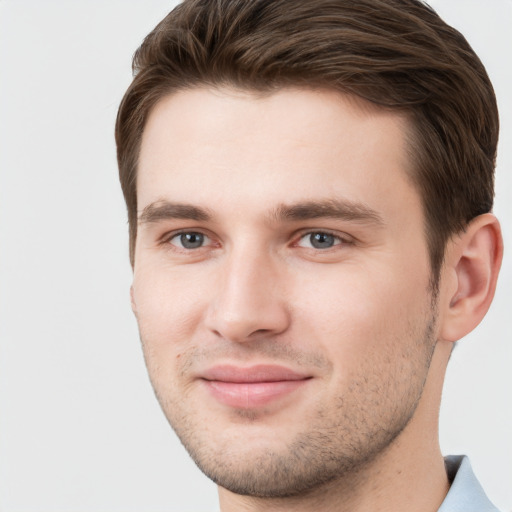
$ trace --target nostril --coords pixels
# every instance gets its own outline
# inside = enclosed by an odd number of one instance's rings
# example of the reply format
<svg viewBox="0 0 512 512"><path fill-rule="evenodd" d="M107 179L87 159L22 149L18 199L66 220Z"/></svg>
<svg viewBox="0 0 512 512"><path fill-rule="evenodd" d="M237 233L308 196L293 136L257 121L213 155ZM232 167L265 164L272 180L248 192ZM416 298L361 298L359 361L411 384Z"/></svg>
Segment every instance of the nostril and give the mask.
<svg viewBox="0 0 512 512"><path fill-rule="evenodd" d="M259 329L253 332L248 336L253 337L255 337L259 335L263 335L267 334L271 332L271 330L267 329Z"/></svg>

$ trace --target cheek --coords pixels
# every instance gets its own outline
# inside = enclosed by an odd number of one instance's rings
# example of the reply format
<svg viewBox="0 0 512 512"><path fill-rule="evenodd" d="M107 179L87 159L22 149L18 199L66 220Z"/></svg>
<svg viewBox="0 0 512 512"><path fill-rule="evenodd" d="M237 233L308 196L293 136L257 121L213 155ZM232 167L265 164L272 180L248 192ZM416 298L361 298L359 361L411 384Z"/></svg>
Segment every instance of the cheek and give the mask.
<svg viewBox="0 0 512 512"><path fill-rule="evenodd" d="M163 271L154 264L136 268L133 284L133 297L137 310L136 314L145 361L149 377L159 401L166 412L177 409L174 399L178 394L178 380L174 377L183 373L184 355L190 350L195 331L200 323L202 309L200 297L191 282L183 279L169 271ZM181 388L179 396L183 393Z"/></svg>
<svg viewBox="0 0 512 512"><path fill-rule="evenodd" d="M137 268L134 275L133 288L133 297L136 308L136 314L141 337L145 345L150 344L154 350L162 350L175 348L180 349L182 344L189 340L192 333L198 325L203 311L202 305L204 301L193 275L184 278L181 274L159 270L150 264L144 267Z"/></svg>
<svg viewBox="0 0 512 512"><path fill-rule="evenodd" d="M341 361L346 371L357 366L357 362L363 358L378 358L390 351L400 351L408 344L416 342L430 310L429 306L428 279L426 275L404 280L399 269L388 268L360 269L353 267L346 272L334 268L331 275L303 284L310 291L295 316L299 321L297 332L309 332L308 339L316 339L335 361Z"/></svg>

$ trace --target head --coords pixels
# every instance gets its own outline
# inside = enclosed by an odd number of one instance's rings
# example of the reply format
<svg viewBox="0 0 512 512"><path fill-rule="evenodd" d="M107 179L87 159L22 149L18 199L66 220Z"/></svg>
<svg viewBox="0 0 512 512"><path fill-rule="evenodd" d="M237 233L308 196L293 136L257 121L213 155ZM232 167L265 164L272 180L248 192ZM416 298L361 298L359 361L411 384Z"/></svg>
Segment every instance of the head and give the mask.
<svg viewBox="0 0 512 512"><path fill-rule="evenodd" d="M360 473L407 434L431 426L449 344L483 314L491 299L500 255L497 229L490 218L498 124L494 93L481 63L462 36L417 0L224 1L187 0L168 15L145 40L134 56L135 79L121 102L116 129L120 174L130 222L130 253L135 272L132 294L150 377L164 412L197 463L213 480L236 493L280 497L306 493L343 475ZM475 246L488 258L474 258Z"/></svg>

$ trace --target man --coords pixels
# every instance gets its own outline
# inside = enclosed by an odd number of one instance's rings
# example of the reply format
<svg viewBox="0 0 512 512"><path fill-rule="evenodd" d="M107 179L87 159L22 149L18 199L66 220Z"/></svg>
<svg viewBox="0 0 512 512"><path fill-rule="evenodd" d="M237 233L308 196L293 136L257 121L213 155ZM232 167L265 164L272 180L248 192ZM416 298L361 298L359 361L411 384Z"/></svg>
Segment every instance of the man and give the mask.
<svg viewBox="0 0 512 512"><path fill-rule="evenodd" d="M135 77L120 106L116 130L120 175L130 221L130 255L135 274L131 293L151 382L166 416L199 468L219 485L221 511L252 510L413 510L418 511L495 510L472 475L467 458L442 458L438 441L438 412L445 369L454 343L474 328L484 316L493 297L502 254L501 228L491 212L498 125L495 97L484 67L462 36L419 0L213 1L190 0L177 7L148 36L134 58Z"/></svg>

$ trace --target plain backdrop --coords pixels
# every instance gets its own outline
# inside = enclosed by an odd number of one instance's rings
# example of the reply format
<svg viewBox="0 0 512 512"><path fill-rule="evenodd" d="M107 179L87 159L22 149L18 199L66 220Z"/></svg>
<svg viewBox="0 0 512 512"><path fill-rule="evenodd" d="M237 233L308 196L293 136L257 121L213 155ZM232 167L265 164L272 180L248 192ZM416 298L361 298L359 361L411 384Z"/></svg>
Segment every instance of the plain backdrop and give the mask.
<svg viewBox="0 0 512 512"><path fill-rule="evenodd" d="M131 79L131 56L143 38L174 5L173 1L102 1L0 0L0 512L103 512L212 511L218 508L215 487L196 469L167 424L155 400L146 375L135 322L129 307L130 266L128 262L125 208L118 183L113 132L117 106ZM456 348L449 366L441 413L441 442L444 453L469 453L476 473L489 495L504 512L512 511L512 252L507 249L496 299L485 321ZM442 16L464 33L482 59L494 83L500 107L502 128L497 173L496 213L502 220L506 246L512 244L512 0L431 0Z"/></svg>

